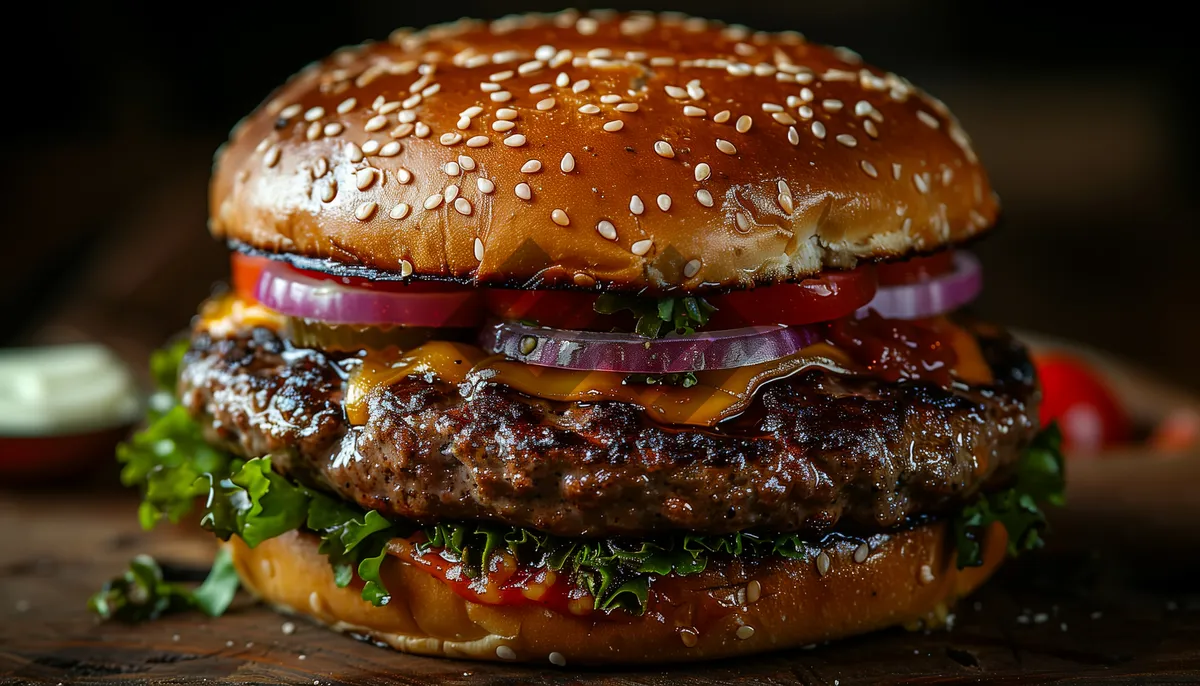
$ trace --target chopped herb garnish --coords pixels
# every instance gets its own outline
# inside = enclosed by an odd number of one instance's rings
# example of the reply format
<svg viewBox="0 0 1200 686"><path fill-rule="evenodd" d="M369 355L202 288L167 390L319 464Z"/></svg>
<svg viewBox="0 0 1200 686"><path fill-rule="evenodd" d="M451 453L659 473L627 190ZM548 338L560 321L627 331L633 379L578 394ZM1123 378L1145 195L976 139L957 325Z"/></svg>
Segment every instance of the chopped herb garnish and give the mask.
<svg viewBox="0 0 1200 686"><path fill-rule="evenodd" d="M671 333L690 334L707 324L709 317L717 309L700 296L653 298L612 294L602 294L595 299L594 310L600 314L613 314L623 311L630 311L636 319L635 333L646 338L660 338Z"/></svg>

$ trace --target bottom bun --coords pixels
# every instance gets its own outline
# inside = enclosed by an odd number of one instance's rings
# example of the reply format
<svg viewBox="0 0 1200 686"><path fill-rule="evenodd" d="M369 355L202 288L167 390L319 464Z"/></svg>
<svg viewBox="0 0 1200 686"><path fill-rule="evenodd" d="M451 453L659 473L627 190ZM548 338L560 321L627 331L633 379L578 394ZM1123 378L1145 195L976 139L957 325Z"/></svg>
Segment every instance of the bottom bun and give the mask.
<svg viewBox="0 0 1200 686"><path fill-rule="evenodd" d="M582 617L562 614L534 604L498 606L470 602L424 570L389 555L380 574L392 596L388 605L376 607L361 599L357 587L337 588L331 567L312 534L292 532L250 548L236 537L228 543L239 576L250 591L281 611L306 615L338 631L366 637L405 652L457 658L604 665L675 662L735 656L806 645L897 625L941 624L950 605L982 584L1004 558L1006 539L1003 527L993 526L985 540L983 566L959 570L955 564L955 551L945 524L935 523L898 533L875 535L865 542L843 540L827 546L822 553L805 561L776 558L712 561L702 574L655 578L645 614L637 617L623 611Z"/></svg>

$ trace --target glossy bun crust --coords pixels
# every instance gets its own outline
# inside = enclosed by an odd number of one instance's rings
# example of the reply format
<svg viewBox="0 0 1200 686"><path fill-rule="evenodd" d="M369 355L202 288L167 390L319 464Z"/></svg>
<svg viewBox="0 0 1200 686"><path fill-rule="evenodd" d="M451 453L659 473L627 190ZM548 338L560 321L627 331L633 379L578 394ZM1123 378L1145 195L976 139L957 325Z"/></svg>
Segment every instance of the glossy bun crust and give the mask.
<svg viewBox="0 0 1200 686"><path fill-rule="evenodd" d="M430 278L489 285L699 291L795 280L832 268L938 249L971 238L995 223L998 205L964 131L945 107L898 76L867 65L849 50L813 45L796 33L768 34L679 15L568 13L511 17L487 23L467 20L418 32L397 31L389 41L344 49L300 72L238 126L218 155L211 191L211 231L239 245L293 258L322 260L326 269L362 269L376 278Z"/></svg>
<svg viewBox="0 0 1200 686"><path fill-rule="evenodd" d="M386 559L381 574L393 597L386 606L375 607L360 598L356 587L337 588L329 561L317 551L316 537L294 531L250 549L236 537L229 544L237 570L247 589L278 609L308 616L336 630L368 638L405 652L457 658L579 665L610 665L691 661L791 648L888 627L944 620L949 605L981 585L1003 559L1006 542L1004 530L996 525L988 532L982 566L959 570L943 523L869 539L869 554L856 542L844 541L824 549L829 565L820 560L790 561L778 557L762 561L711 563L706 571L695 576L659 578L653 582L650 594L661 593L665 602L652 601L644 616L625 615L610 620L559 614L536 605L488 606L467 601L442 582L393 556Z"/></svg>

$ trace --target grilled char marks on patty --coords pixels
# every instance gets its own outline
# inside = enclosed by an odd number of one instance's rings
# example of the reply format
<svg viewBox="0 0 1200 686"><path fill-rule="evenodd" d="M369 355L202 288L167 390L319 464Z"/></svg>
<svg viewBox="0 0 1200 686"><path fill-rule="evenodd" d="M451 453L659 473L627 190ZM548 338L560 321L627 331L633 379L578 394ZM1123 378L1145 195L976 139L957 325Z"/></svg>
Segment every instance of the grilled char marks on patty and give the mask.
<svg viewBox="0 0 1200 686"><path fill-rule="evenodd" d="M198 333L185 360L179 385L184 404L204 424L210 438L245 456L271 455L278 471L384 514L428 523L443 520L492 520L566 536L639 535L678 530L711 533L756 530L778 532L875 531L903 523L909 517L953 512L992 478L1001 479L1035 434L1038 397L1027 352L1006 335L979 328L977 335L997 382L987 387L948 389L917 382L892 383L813 370L762 387L750 409L726 431L655 424L638 407L621 403L565 403L540 400L483 380L458 386L416 375L371 392L367 424L350 427L342 409L343 380L354 362L317 351L294 348L262 328L218 341Z"/></svg>

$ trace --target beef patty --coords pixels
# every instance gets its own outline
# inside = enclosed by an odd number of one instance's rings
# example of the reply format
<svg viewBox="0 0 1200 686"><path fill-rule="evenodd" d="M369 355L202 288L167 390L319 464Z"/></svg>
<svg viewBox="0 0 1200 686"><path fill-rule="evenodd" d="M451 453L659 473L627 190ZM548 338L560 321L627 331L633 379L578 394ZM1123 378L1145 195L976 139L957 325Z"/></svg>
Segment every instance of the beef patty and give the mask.
<svg viewBox="0 0 1200 686"><path fill-rule="evenodd" d="M209 438L244 456L271 456L277 471L391 517L429 523L441 520L491 520L566 536L637 535L671 531L722 533L746 530L779 532L874 531L902 524L907 518L953 512L986 484L1000 481L1035 434L1038 396L1027 352L1006 335L980 328L973 330L996 377L993 386L948 389L921 382L892 383L813 370L762 387L749 411L728 430L656 425L635 405L612 402L568 403L543 401L481 379L458 386L416 375L372 392L366 425L349 426L342 406L344 380L353 361L316 350L296 348L264 328L219 341L197 333L184 360L179 389L185 407L204 425Z"/></svg>

